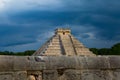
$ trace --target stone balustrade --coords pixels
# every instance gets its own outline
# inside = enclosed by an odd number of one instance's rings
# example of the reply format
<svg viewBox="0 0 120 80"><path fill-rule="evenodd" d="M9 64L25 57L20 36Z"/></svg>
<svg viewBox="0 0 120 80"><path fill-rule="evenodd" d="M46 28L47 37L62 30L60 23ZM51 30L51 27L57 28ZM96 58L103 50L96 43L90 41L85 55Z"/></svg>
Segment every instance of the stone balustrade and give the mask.
<svg viewBox="0 0 120 80"><path fill-rule="evenodd" d="M0 56L0 80L120 80L120 56L92 56L94 57L86 56L26 56L22 57L16 56Z"/></svg>

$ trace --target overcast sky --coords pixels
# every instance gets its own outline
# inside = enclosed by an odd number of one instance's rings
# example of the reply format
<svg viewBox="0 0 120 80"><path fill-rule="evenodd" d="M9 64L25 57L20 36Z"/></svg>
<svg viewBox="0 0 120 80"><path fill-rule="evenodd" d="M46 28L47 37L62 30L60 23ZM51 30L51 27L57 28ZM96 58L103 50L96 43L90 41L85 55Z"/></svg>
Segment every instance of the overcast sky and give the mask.
<svg viewBox="0 0 120 80"><path fill-rule="evenodd" d="M17 51L34 50L38 49L40 46L54 34L54 29L62 27L65 28L69 27L72 31L72 34L77 38L87 47L92 48L90 47L101 48L105 47L109 48L114 44L120 42L120 0L0 0L0 51Z"/></svg>

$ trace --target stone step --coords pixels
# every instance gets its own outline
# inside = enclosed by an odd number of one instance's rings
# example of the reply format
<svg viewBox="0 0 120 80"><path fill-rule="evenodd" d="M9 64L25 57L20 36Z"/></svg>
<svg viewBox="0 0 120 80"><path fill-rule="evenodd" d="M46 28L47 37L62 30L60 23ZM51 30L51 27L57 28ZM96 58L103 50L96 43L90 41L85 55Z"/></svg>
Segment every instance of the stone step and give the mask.
<svg viewBox="0 0 120 80"><path fill-rule="evenodd" d="M58 40L51 40L51 42L61 42Z"/></svg>
<svg viewBox="0 0 120 80"><path fill-rule="evenodd" d="M46 50L45 53L61 53L63 51L59 50Z"/></svg>
<svg viewBox="0 0 120 80"><path fill-rule="evenodd" d="M82 45L74 45L75 48L86 48Z"/></svg>
<svg viewBox="0 0 120 80"><path fill-rule="evenodd" d="M89 51L89 49L83 48L75 48L76 51Z"/></svg>
<svg viewBox="0 0 120 80"><path fill-rule="evenodd" d="M50 45L60 45L60 43L50 43Z"/></svg>
<svg viewBox="0 0 120 80"><path fill-rule="evenodd" d="M94 56L94 54L90 52L83 52L81 53L76 53L79 55L87 55Z"/></svg>
<svg viewBox="0 0 120 80"><path fill-rule="evenodd" d="M48 49L50 47L61 47L61 45L48 45Z"/></svg>
<svg viewBox="0 0 120 80"><path fill-rule="evenodd" d="M61 50L61 48L59 47L57 48L48 48L45 50Z"/></svg>
<svg viewBox="0 0 120 80"><path fill-rule="evenodd" d="M63 53L52 53L54 52L50 53L51 52L43 54L46 55L53 55L51 56L56 55L61 55Z"/></svg>
<svg viewBox="0 0 120 80"><path fill-rule="evenodd" d="M59 45L58 47L54 46L51 46L47 48L50 49L61 49L61 47Z"/></svg>

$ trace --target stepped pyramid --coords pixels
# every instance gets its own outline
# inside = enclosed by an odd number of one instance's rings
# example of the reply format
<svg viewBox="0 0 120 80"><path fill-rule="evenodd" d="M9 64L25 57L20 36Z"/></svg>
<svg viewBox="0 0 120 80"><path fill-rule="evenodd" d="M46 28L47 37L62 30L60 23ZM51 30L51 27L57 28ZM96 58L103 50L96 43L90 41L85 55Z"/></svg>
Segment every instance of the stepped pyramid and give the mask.
<svg viewBox="0 0 120 80"><path fill-rule="evenodd" d="M94 54L87 48L81 43L71 34L71 30L70 29L66 29L60 28L55 30L55 35L48 40L44 45L33 54L34 57L34 55L37 56L60 56L64 55L68 56L81 55L91 56L95 56L95 54Z"/></svg>

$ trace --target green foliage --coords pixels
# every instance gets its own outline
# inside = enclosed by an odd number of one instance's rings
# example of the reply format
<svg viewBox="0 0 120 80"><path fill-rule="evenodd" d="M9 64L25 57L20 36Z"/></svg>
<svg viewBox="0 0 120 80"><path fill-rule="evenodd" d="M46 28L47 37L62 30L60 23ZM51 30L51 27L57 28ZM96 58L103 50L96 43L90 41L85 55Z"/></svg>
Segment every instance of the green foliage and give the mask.
<svg viewBox="0 0 120 80"><path fill-rule="evenodd" d="M120 43L116 43L118 44L113 45L113 47L109 48L104 48L100 49L94 48L90 48L91 51L97 55L120 55Z"/></svg>
<svg viewBox="0 0 120 80"><path fill-rule="evenodd" d="M6 55L19 56L30 56L36 51L34 50L26 50L28 51L20 52L10 52L8 51L0 52L0 55Z"/></svg>
<svg viewBox="0 0 120 80"><path fill-rule="evenodd" d="M90 48L90 52L91 51L97 55L98 55L98 49L96 48Z"/></svg>
<svg viewBox="0 0 120 80"><path fill-rule="evenodd" d="M116 44L111 48L111 52L117 54L115 55L120 55L120 43L117 44Z"/></svg>

